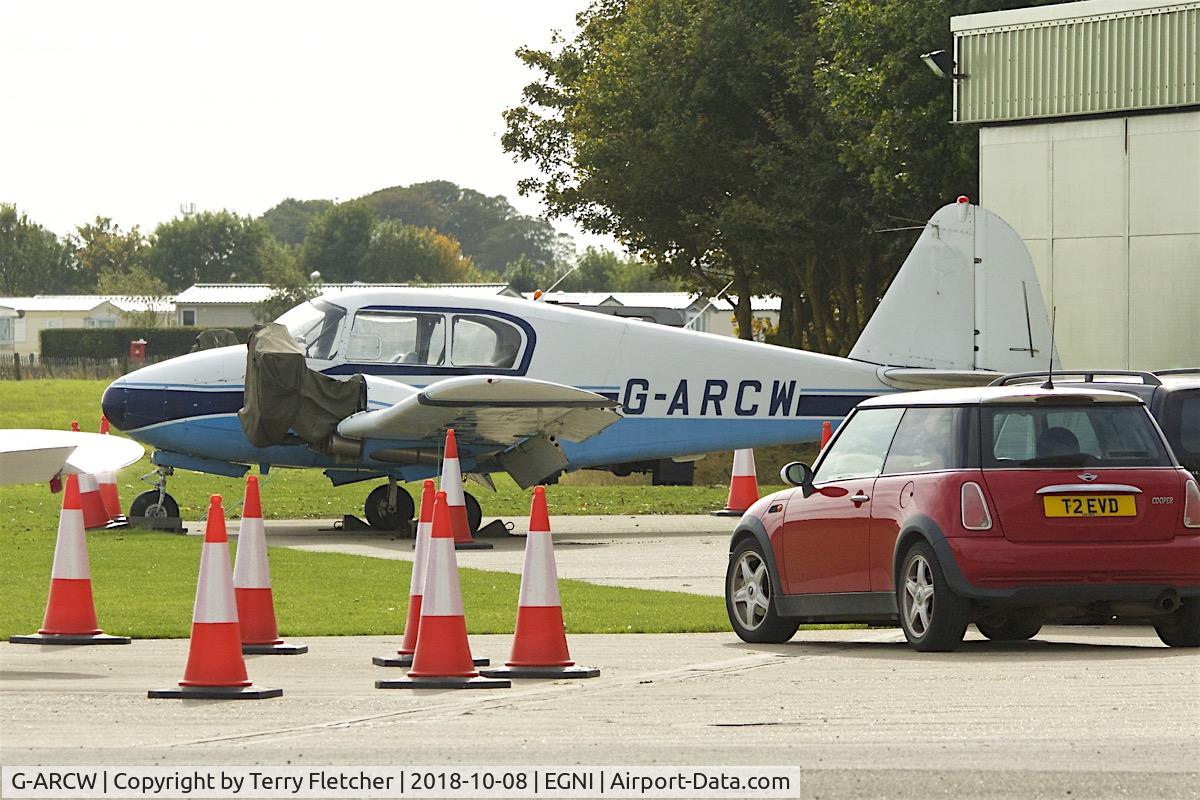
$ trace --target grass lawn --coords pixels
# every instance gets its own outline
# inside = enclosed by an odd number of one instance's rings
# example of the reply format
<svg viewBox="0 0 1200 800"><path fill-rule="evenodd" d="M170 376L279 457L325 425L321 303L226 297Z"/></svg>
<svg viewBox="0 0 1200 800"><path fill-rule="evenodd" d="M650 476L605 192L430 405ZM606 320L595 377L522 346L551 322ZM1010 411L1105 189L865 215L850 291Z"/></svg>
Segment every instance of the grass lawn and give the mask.
<svg viewBox="0 0 1200 800"><path fill-rule="evenodd" d="M400 635L406 618L411 566L409 562L330 553L312 553L273 547L269 551L277 614L283 636L297 637L323 635ZM143 638L180 638L189 634L202 539L162 533L125 531L88 533L89 551L95 601L101 627L107 632ZM567 580L559 582L567 630L572 633L704 632L729 630L721 598L603 586ZM0 550L0 638L38 629L46 603L54 544L54 527L37 533L5 534ZM513 630L520 579L519 575L461 568L460 579L470 633L509 633Z"/></svg>

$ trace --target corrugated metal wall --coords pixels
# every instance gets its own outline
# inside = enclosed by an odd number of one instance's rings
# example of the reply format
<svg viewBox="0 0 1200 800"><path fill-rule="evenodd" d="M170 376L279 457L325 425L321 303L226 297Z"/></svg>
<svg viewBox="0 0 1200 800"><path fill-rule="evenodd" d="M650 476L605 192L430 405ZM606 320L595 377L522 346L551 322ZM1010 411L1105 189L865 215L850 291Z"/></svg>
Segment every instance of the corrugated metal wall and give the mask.
<svg viewBox="0 0 1200 800"><path fill-rule="evenodd" d="M955 81L955 122L986 122L1088 114L1200 104L1200 1L1136 12L955 32L957 70L969 77Z"/></svg>

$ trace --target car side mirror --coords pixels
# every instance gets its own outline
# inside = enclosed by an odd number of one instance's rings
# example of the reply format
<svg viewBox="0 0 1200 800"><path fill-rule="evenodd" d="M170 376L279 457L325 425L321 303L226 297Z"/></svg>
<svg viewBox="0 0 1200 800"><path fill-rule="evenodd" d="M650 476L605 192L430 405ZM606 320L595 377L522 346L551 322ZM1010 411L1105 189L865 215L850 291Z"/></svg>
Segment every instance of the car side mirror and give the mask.
<svg viewBox="0 0 1200 800"><path fill-rule="evenodd" d="M813 470L807 464L800 462L792 462L787 464L781 469L780 474L781 479L788 485L805 488L807 497L808 491L806 490L811 489L814 475Z"/></svg>

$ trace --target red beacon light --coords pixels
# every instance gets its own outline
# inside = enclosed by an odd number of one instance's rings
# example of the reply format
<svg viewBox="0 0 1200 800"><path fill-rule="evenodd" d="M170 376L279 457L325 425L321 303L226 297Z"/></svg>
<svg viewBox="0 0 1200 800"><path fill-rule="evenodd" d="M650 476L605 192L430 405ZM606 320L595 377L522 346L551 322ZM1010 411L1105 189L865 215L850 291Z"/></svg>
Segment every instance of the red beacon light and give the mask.
<svg viewBox="0 0 1200 800"><path fill-rule="evenodd" d="M959 204L968 204L970 201L969 197L965 195L959 195L955 201Z"/></svg>

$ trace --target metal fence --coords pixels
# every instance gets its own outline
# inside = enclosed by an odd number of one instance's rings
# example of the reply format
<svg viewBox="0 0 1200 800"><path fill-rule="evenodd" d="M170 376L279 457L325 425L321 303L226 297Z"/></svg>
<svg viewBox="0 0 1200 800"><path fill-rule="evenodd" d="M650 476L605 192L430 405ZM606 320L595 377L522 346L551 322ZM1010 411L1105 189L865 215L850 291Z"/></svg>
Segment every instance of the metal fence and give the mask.
<svg viewBox="0 0 1200 800"><path fill-rule="evenodd" d="M25 356L15 353L0 354L0 381L56 378L61 379L113 379L149 363L155 363L164 359L148 359L143 362L135 362L126 357L116 358L69 357L61 358L42 358L35 354Z"/></svg>

